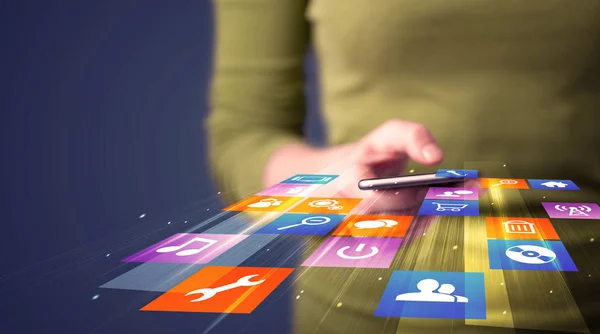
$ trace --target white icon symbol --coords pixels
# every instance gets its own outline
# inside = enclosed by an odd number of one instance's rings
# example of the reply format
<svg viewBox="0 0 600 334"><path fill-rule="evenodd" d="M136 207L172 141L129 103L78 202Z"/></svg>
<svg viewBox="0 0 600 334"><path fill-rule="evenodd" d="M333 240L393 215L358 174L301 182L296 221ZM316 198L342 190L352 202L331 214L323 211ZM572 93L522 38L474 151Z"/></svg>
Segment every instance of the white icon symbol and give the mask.
<svg viewBox="0 0 600 334"><path fill-rule="evenodd" d="M556 187L560 188L564 188L568 186L568 184L566 183L554 181L548 181L550 182L545 182L540 184L546 187L552 188Z"/></svg>
<svg viewBox="0 0 600 334"><path fill-rule="evenodd" d="M433 279L422 279L417 285L417 289L421 292L414 292L401 294L396 297L396 301L411 301L434 302L447 302L468 303L468 298L463 296L453 295L451 294L455 291L455 287L451 284L444 284L440 285L438 281Z"/></svg>
<svg viewBox="0 0 600 334"><path fill-rule="evenodd" d="M363 259L374 256L379 252L378 248L374 246L371 247L371 252L364 255L352 256L344 254L346 250L350 249L350 246L344 246L337 251L337 255L342 258L347 259L353 260L358 259ZM360 244L359 244L355 251L360 252L364 249L365 245L366 244L362 243Z"/></svg>
<svg viewBox="0 0 600 334"><path fill-rule="evenodd" d="M508 220L510 221L503 222L504 228L506 233L529 234L534 234L536 233L535 229L534 224L526 221L520 220Z"/></svg>
<svg viewBox="0 0 600 334"><path fill-rule="evenodd" d="M298 194L305 190L307 188L305 187L297 186L299 187L294 187L287 190L286 193L287 194Z"/></svg>
<svg viewBox="0 0 600 334"><path fill-rule="evenodd" d="M507 257L515 261L527 264L542 264L547 263L552 261L556 258L556 254L551 250L543 247L531 245L519 245L508 248L505 253Z"/></svg>
<svg viewBox="0 0 600 334"><path fill-rule="evenodd" d="M249 280L254 277L259 276L258 274L253 274L242 277L235 282L230 284L225 285L215 288L203 288L195 290L188 292L185 296L193 295L198 294L202 294L202 297L189 301L192 302L197 302L209 299L215 296L217 293L228 290L238 287L247 286L247 287L257 285L262 283L267 279L263 279L259 281L253 282Z"/></svg>
<svg viewBox="0 0 600 334"><path fill-rule="evenodd" d="M569 211L569 216L589 216L587 213L591 212L593 210L589 206L583 205L576 207L575 206L571 206L567 207L562 205L555 205L555 209L561 212Z"/></svg>
<svg viewBox="0 0 600 334"><path fill-rule="evenodd" d="M284 202L275 198L266 198L268 199L263 199L258 202L248 205L248 207L257 208L266 208L274 206L278 206Z"/></svg>
<svg viewBox="0 0 600 334"><path fill-rule="evenodd" d="M451 174L461 177L467 176L467 174L459 174L457 171L453 170L446 170L445 173Z"/></svg>
<svg viewBox="0 0 600 334"><path fill-rule="evenodd" d="M156 250L156 252L161 253L165 253L178 252L174 255L179 256L188 256L197 254L216 243L217 243L217 240L208 239L196 237L180 245L176 245L163 247ZM205 243L206 244L200 248L192 248L180 251L182 249L191 244L197 242Z"/></svg>
<svg viewBox="0 0 600 334"><path fill-rule="evenodd" d="M359 229L364 229L386 227L392 227L398 224L398 222L394 220L382 219L378 220L366 220L357 222L353 225Z"/></svg>
<svg viewBox="0 0 600 334"><path fill-rule="evenodd" d="M509 179L502 179L504 180L499 180L497 184L492 185L492 187L496 186L507 185L513 185L518 184L518 182L517 180Z"/></svg>
<svg viewBox="0 0 600 334"><path fill-rule="evenodd" d="M465 209L468 205L469 204L453 203L444 203L432 202L432 204L436 204L437 206L436 211L446 211L459 212L463 209Z"/></svg>
<svg viewBox="0 0 600 334"><path fill-rule="evenodd" d="M308 204L310 207L321 208L326 208L330 210L339 210L343 208L343 206L337 205L340 203L336 200L327 199L323 200L317 200L309 202Z"/></svg>
<svg viewBox="0 0 600 334"><path fill-rule="evenodd" d="M462 195L468 195L473 194L473 191L467 190L457 190L455 191L446 191L442 194L437 194L436 197L459 197Z"/></svg>
<svg viewBox="0 0 600 334"><path fill-rule="evenodd" d="M327 217L319 216L314 216L316 217L311 217L303 219L300 224L296 224L280 227L276 230L283 230L285 229L303 225L315 226L316 225L322 225L327 223L331 221L331 219Z"/></svg>
<svg viewBox="0 0 600 334"><path fill-rule="evenodd" d="M311 176L295 176L297 177L293 177L291 180L295 181L314 182L326 182L331 180L332 179L331 177Z"/></svg>

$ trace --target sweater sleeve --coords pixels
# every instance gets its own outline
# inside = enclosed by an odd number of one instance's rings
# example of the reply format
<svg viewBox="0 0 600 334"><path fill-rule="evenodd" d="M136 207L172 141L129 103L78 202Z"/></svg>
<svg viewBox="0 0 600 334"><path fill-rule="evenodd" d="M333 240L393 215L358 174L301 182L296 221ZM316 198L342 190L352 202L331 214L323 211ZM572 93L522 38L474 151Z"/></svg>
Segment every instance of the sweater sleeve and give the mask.
<svg viewBox="0 0 600 334"><path fill-rule="evenodd" d="M210 95L211 111L207 120L207 128L209 157L213 176L227 201L237 201L262 189L262 175L264 166L271 154L284 144L301 140L305 114L303 61L309 34L304 15L306 0L214 0L215 40L214 72Z"/></svg>

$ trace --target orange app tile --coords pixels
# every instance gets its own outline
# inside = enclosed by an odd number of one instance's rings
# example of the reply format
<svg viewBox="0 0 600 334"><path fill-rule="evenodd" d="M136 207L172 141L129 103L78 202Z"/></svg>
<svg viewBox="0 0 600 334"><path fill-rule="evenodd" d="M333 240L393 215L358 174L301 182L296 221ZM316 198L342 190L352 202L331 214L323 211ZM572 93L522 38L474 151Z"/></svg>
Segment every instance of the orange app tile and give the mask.
<svg viewBox="0 0 600 334"><path fill-rule="evenodd" d="M480 178L480 186L483 188L489 188L491 189L498 188L525 189L530 189L525 179L505 178Z"/></svg>
<svg viewBox="0 0 600 334"><path fill-rule="evenodd" d="M261 196L255 195L244 199L223 209L227 211L277 211L279 212L284 211L296 203L302 200L304 197L269 196Z"/></svg>
<svg viewBox="0 0 600 334"><path fill-rule="evenodd" d="M203 268L141 309L143 311L199 312L204 313L232 313L249 314L295 269L291 268L234 267L209 266Z"/></svg>
<svg viewBox="0 0 600 334"><path fill-rule="evenodd" d="M361 198L337 198L315 197L310 197L289 210L289 212L302 213L319 213L342 214L346 214L352 211L362 200Z"/></svg>
<svg viewBox="0 0 600 334"><path fill-rule="evenodd" d="M349 215L339 227L334 231L333 235L340 236L358 236L365 237L369 236L376 237L404 237L412 221L413 217L409 216L373 215Z"/></svg>
<svg viewBox="0 0 600 334"><path fill-rule="evenodd" d="M486 217L486 225L487 237L490 239L537 240L561 240L548 218L516 218L510 217L506 218L496 217Z"/></svg>

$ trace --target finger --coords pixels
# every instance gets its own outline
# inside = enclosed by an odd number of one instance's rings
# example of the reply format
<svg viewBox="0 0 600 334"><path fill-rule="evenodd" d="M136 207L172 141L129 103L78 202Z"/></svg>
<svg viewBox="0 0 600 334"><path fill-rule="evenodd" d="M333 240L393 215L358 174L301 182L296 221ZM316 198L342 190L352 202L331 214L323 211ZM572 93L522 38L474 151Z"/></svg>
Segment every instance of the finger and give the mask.
<svg viewBox="0 0 600 334"><path fill-rule="evenodd" d="M443 153L440 147L428 129L424 125L400 120L393 120L387 122L367 135L361 142L361 148L366 161L370 163L375 163L389 159L401 157L404 155L417 162L424 165L434 165L440 163L443 159Z"/></svg>
<svg viewBox="0 0 600 334"><path fill-rule="evenodd" d="M392 159L382 162L369 164L369 174L373 174L373 178L394 177L402 174L405 170L407 166L407 159L392 158Z"/></svg>

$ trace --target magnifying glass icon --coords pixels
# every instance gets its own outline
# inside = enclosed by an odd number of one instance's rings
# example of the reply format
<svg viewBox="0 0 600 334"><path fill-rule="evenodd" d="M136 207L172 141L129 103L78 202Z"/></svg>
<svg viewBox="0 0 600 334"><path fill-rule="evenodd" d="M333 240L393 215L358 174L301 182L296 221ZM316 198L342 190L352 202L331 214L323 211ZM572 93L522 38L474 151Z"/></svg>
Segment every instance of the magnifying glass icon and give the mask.
<svg viewBox="0 0 600 334"><path fill-rule="evenodd" d="M321 216L312 216L314 217L309 217L302 220L301 223L297 224L290 225L277 228L277 230L282 230L298 226L305 225L313 226L326 224L327 223L331 221L331 219L327 217Z"/></svg>
<svg viewBox="0 0 600 334"><path fill-rule="evenodd" d="M508 179L504 179L499 181L497 182L499 183L492 185L492 187L502 185L511 185L518 184L518 181L516 180Z"/></svg>

